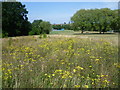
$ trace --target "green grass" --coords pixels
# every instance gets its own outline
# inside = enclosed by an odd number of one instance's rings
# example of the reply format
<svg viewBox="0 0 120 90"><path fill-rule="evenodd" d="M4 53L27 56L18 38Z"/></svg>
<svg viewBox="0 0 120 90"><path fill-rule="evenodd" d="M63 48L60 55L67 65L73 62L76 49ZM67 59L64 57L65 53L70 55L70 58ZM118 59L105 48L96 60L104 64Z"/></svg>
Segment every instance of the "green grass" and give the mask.
<svg viewBox="0 0 120 90"><path fill-rule="evenodd" d="M63 31L51 31L50 34L54 34L61 35L70 35L74 34L74 31L72 30L65 30Z"/></svg>
<svg viewBox="0 0 120 90"><path fill-rule="evenodd" d="M114 88L118 87L118 70L116 69L120 68L118 61L117 35L103 35L101 38L98 34L98 36L91 35L71 35L71 37L66 37L66 35L63 35L59 37L51 35L47 38L40 39L39 37L28 36L28 37L11 38L7 38L3 39L2 52L2 69L3 73L2 82L2 86L8 88L6 87L17 88L80 88L78 87L85 88L103 88L108 87Z"/></svg>
<svg viewBox="0 0 120 90"><path fill-rule="evenodd" d="M65 30L63 31L51 31L50 34L53 35L101 35L103 35L98 33L100 32L96 31L86 31L82 34L81 33L81 31L77 31L69 30ZM114 35L114 33L111 33L105 32L104 36L105 35Z"/></svg>

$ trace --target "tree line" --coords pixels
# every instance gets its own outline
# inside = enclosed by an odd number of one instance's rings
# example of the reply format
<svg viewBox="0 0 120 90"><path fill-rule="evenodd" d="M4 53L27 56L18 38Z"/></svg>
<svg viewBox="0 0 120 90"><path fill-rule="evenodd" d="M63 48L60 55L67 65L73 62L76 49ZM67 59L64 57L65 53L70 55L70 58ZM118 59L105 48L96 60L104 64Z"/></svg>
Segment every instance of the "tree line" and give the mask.
<svg viewBox="0 0 120 90"><path fill-rule="evenodd" d="M100 33L104 32L103 33L110 30L114 30L115 32L119 32L118 31L120 27L119 28L119 23L118 10L112 10L108 8L103 8L101 9L87 9L89 10L82 9L76 12L73 16L72 18L71 16L71 21L73 22L72 24L72 28L75 30L81 30L82 32L82 34L85 30L90 31L99 31Z"/></svg>
<svg viewBox="0 0 120 90"><path fill-rule="evenodd" d="M72 28L69 22L69 24L63 23L65 24L53 24L52 27L54 29L61 30L59 29L71 30L72 30Z"/></svg>
<svg viewBox="0 0 120 90"><path fill-rule="evenodd" d="M51 23L46 21L40 20L34 20L31 24L28 20L28 18L27 16L28 12L25 7L26 6L21 4L23 3L19 2L2 2L2 36L4 37L9 36L19 36L28 35L32 35L45 34L43 33L49 34L53 27L55 29L59 29L63 28L69 30L75 30L73 31L81 30L82 32L82 34L85 30L90 31L99 31L100 33L104 32L103 33L109 30L113 30L118 32L119 28L120 30L119 23L120 25L118 14L118 10L112 10L108 8L96 9L87 9L89 10L82 9L78 11L71 17L71 22L73 23L67 23L69 24L64 23L63 25L55 25L49 24Z"/></svg>

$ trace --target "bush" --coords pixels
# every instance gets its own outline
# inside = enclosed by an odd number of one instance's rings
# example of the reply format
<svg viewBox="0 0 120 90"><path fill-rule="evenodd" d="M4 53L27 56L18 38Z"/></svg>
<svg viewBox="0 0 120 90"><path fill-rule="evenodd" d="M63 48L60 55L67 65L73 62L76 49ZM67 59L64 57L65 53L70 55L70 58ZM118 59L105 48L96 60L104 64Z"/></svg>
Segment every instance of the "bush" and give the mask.
<svg viewBox="0 0 120 90"><path fill-rule="evenodd" d="M8 37L8 33L6 32L7 33L2 33L2 37L5 38L3 37Z"/></svg>
<svg viewBox="0 0 120 90"><path fill-rule="evenodd" d="M47 38L47 36L44 32L44 34L40 34L39 38Z"/></svg>
<svg viewBox="0 0 120 90"><path fill-rule="evenodd" d="M43 34L43 38L47 38L47 35L45 34Z"/></svg>

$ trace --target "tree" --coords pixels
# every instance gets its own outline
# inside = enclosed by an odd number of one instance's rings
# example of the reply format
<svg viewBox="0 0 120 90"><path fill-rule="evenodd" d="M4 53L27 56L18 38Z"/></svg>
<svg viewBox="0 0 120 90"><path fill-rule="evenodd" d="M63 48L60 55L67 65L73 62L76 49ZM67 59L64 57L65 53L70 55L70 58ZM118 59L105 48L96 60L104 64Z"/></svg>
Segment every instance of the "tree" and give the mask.
<svg viewBox="0 0 120 90"><path fill-rule="evenodd" d="M31 28L31 24L32 23L28 22L28 20L27 16L28 12L25 7L25 5L23 5L19 2L2 2L2 27L3 35L5 34L9 36L13 36L24 35L28 35L28 33Z"/></svg>
<svg viewBox="0 0 120 90"><path fill-rule="evenodd" d="M38 35L43 32L41 30L40 23L43 21L41 20L34 20L32 24L32 29L29 33L29 35Z"/></svg>
<svg viewBox="0 0 120 90"><path fill-rule="evenodd" d="M90 24L91 26L90 21L91 23L90 19L91 20L90 16L91 18L91 14L89 10L82 9L78 11L73 15L74 16L70 19L74 22L72 25L74 28L72 28L76 31L77 30L81 30L81 34L82 33L87 29L89 28L87 27L91 27Z"/></svg>
<svg viewBox="0 0 120 90"><path fill-rule="evenodd" d="M32 30L28 33L31 35L36 35L43 34L44 33L49 34L49 33L52 29L52 27L50 23L42 20L34 20L32 24Z"/></svg>
<svg viewBox="0 0 120 90"><path fill-rule="evenodd" d="M45 21L44 21L40 23L41 30L43 34L45 34L43 33L49 34L52 29L52 27L50 23Z"/></svg>
<svg viewBox="0 0 120 90"><path fill-rule="evenodd" d="M59 30L63 28L63 25L59 24L55 24L51 26L53 27L52 28Z"/></svg>
<svg viewBox="0 0 120 90"><path fill-rule="evenodd" d="M113 19L112 10L111 10L107 8L103 8L103 9L98 10L97 15L98 19L97 17L97 22L96 22L99 28L100 33L103 32L103 33L109 30L110 30L110 25Z"/></svg>
<svg viewBox="0 0 120 90"><path fill-rule="evenodd" d="M114 14L112 16L113 18L111 22L111 26L110 24L111 29L115 31L116 32L118 32L119 28L120 30L119 24L120 26L119 22L119 18L120 16L118 16L118 10L113 10L112 14Z"/></svg>
<svg viewBox="0 0 120 90"><path fill-rule="evenodd" d="M103 32L103 33L107 31L113 29L111 28L115 29L113 30L118 29L117 18L118 18L116 10L114 11L115 10L111 10L108 8L103 8L101 9L87 9L89 10L82 9L76 12L71 19L73 21L72 26L74 29L75 30L79 30L83 31L80 33L82 33L86 30L91 31L89 30L95 31L99 31L100 33Z"/></svg>
<svg viewBox="0 0 120 90"><path fill-rule="evenodd" d="M71 24L63 24L63 28L66 30L71 30Z"/></svg>

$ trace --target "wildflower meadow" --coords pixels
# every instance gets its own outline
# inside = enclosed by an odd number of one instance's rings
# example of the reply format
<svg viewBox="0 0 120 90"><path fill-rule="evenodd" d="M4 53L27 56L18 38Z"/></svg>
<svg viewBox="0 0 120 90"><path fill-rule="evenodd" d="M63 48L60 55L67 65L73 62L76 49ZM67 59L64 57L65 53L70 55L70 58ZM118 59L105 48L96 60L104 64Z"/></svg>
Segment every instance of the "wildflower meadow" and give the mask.
<svg viewBox="0 0 120 90"><path fill-rule="evenodd" d="M118 45L114 43L117 37L113 37L111 40L108 36L102 37L81 38L79 37L52 37L42 38L30 36L26 36L28 37L13 38L9 38L3 39L2 52L2 87L9 88L117 88L118 86L118 68L120 68L120 66L118 62Z"/></svg>

